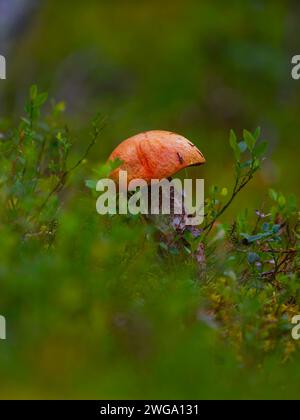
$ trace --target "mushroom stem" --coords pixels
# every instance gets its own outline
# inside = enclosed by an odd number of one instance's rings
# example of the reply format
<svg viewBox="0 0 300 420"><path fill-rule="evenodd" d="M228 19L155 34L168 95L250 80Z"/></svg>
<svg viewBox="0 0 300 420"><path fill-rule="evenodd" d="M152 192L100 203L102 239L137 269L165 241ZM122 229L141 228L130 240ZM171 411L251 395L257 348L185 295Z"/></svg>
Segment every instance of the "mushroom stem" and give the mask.
<svg viewBox="0 0 300 420"><path fill-rule="evenodd" d="M154 215L149 211L149 215L145 215L146 222L153 224L159 233L158 238L159 242L161 242L170 250L179 252L184 249L190 250L192 257L196 260L200 270L203 271L203 267L205 266L205 251L204 244L201 242L195 251L192 250L190 245L185 236L186 232L190 232L193 237L197 238L201 235L202 231L199 227L188 225L186 221L189 215L184 205L184 190L182 193L182 211L179 215L174 212L176 206L176 195L172 187L170 197L170 206L171 212L167 215L162 213L162 196L159 205L159 213L161 214ZM149 185L149 197L151 197L151 191ZM149 200L149 210L151 207L151 200Z"/></svg>

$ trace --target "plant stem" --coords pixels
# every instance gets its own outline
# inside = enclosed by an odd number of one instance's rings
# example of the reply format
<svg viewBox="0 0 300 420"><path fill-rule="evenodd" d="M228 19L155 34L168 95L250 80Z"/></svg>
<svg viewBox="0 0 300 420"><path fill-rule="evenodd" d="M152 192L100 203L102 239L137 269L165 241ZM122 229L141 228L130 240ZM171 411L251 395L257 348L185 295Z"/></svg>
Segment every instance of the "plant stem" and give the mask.
<svg viewBox="0 0 300 420"><path fill-rule="evenodd" d="M217 220L227 209L231 204L235 198L238 193L248 184L253 177L253 173L251 172L241 184L239 186L239 177L237 177L235 185L231 196L227 203L225 204L213 219L210 223L203 228L203 232L207 231L204 236L205 239L209 234L214 224Z"/></svg>

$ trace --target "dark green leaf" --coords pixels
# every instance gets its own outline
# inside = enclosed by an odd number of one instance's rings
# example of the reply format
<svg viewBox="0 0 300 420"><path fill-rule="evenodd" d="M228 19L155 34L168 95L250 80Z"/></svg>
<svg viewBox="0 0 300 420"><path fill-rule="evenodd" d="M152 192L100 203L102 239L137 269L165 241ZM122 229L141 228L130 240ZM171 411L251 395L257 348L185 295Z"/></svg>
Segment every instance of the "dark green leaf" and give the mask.
<svg viewBox="0 0 300 420"><path fill-rule="evenodd" d="M262 157L266 152L268 145L269 144L265 141L256 145L254 149L254 153L256 157Z"/></svg>

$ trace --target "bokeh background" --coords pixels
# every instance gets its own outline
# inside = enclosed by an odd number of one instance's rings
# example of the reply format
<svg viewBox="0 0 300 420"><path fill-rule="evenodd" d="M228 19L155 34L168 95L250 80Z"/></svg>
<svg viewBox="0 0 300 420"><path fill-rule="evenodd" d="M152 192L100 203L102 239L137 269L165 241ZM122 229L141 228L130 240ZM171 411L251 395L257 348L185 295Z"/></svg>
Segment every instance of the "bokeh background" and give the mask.
<svg viewBox="0 0 300 420"><path fill-rule="evenodd" d="M268 158L262 170L248 189L232 207L226 218L230 219L242 204L252 209L259 207L271 186L285 193L299 194L300 83L291 79L291 58L300 51L299 25L300 5L296 0L276 1L250 0L239 1L179 0L166 1L103 0L75 1L59 0L0 0L0 52L7 58L7 80L0 83L0 116L19 120L30 84L35 83L53 99L66 101L66 120L74 136L74 153L80 156L88 144L89 122L98 111L107 118L107 124L89 159L90 166L103 162L120 141L138 132L150 129L163 129L179 132L197 144L207 158L205 167L190 169L191 173L204 178L208 184L231 185L233 164L228 139L230 128L241 134L244 128L253 130L260 125L264 137L269 143ZM99 268L87 267L86 255L92 250L87 246L79 255L74 248L79 234L88 244L96 225L85 228L84 215L76 206L77 218L71 208L64 221L67 245L62 238L60 244L64 257L44 255L24 260L15 274L3 276L6 289L2 304L13 321L11 339L8 344L0 343L2 378L0 388L4 397L88 397L103 398L192 397L232 396L241 392L241 397L253 396L258 388L245 378L245 388L239 390L240 373L235 371L229 387L225 377L235 363L230 355L222 368L223 380L213 355L207 356L212 341L218 339L203 327L192 327L183 333L181 325L174 326L182 313L188 314L190 310L177 295L186 296L193 308L196 300L192 287L178 279L187 277L183 268L178 268L175 283L182 285L170 296L168 289L158 292L155 286L159 279L153 279L141 261L131 274L130 287L126 281L118 285L120 274L115 267L122 255L121 244L133 232L125 230L102 241L98 251L93 244L94 261L101 254ZM137 316L145 288L152 295L147 307ZM77 187L80 201L84 184L82 180ZM138 286L147 277L142 294ZM103 285L107 280L112 285L108 292ZM155 299L162 294L167 301ZM170 318L161 321L168 312ZM89 275L90 279L85 286L84 281ZM74 259L78 259L75 272Z"/></svg>
<svg viewBox="0 0 300 420"><path fill-rule="evenodd" d="M109 125L97 150L93 154L94 159L104 160L115 145L123 139L140 131L154 128L169 129L182 133L199 145L207 157L209 163L204 170L205 177L213 182L221 176L227 183L230 170L227 142L229 129L233 128L240 133L243 128L253 129L260 125L270 144L270 158L261 177L253 188L263 191L270 182L285 191L295 192L298 181L299 84L291 78L291 57L297 53L299 31L298 26L299 5L297 1L259 1L231 2L227 5L203 1L141 1L90 1L86 3L65 1L1 0L1 46L7 57L9 78L1 87L1 112L16 112L22 109L29 85L33 83L50 92L51 98L66 100L69 119L80 130L97 111L109 117ZM78 146L83 147L84 131Z"/></svg>

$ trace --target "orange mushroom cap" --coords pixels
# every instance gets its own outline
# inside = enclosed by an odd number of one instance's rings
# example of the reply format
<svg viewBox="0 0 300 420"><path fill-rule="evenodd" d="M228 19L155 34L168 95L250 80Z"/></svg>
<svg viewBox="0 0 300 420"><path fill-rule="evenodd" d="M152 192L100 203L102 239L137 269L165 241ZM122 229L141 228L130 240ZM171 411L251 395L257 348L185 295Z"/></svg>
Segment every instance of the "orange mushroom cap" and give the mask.
<svg viewBox="0 0 300 420"><path fill-rule="evenodd" d="M111 161L118 159L122 161L121 165L110 174L110 177L118 183L119 170L127 171L128 182L137 178L146 180L148 183L153 179L158 179L169 178L182 169L191 166L205 164L205 158L198 148L191 142L182 136L168 131L156 130L141 133L129 138L118 145L107 160Z"/></svg>

